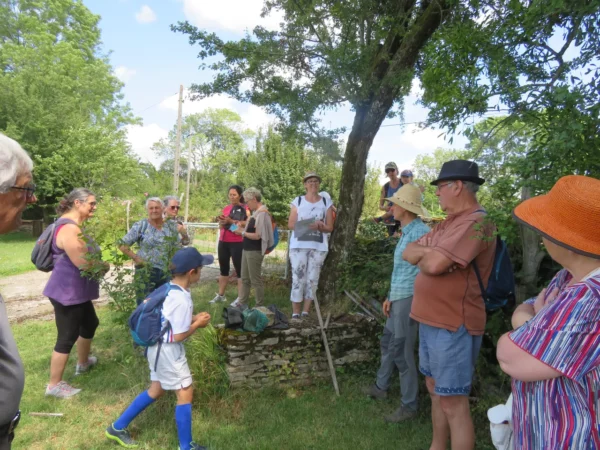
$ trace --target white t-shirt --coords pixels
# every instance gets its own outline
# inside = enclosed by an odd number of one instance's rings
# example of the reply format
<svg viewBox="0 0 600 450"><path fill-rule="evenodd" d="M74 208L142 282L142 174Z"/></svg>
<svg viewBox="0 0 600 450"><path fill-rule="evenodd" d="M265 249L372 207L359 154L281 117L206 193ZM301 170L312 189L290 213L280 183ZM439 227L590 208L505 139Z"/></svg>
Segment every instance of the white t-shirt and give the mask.
<svg viewBox="0 0 600 450"><path fill-rule="evenodd" d="M190 328L192 322L193 310L193 304L190 292L178 286L181 290L173 288L169 291L168 295L163 304L162 314L163 328L167 320L171 325L171 329L163 336L163 343L174 343L174 335L187 332Z"/></svg>
<svg viewBox="0 0 600 450"><path fill-rule="evenodd" d="M312 219L326 222L327 211L332 205L332 201L322 197L315 203L308 202L305 196L301 197L296 197L290 205L297 208L298 216L297 221ZM322 251L328 251L328 240L329 234L317 230L313 230L297 239L295 231L292 233L290 241L290 248L311 249Z"/></svg>

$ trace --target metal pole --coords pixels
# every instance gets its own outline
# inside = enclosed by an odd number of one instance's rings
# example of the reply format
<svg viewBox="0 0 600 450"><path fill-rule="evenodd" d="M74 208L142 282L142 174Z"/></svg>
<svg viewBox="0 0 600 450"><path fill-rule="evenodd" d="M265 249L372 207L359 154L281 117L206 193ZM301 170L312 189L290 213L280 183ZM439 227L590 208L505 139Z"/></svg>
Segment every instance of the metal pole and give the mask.
<svg viewBox="0 0 600 450"><path fill-rule="evenodd" d="M312 283L313 298L316 311L321 331L322 339L324 344L331 377L336 394L340 396L335 369L331 355L329 346L319 305L317 298L316 287L314 283Z"/></svg>
<svg viewBox="0 0 600 450"><path fill-rule="evenodd" d="M176 145L174 163L174 170L173 189L174 193L178 193L179 181L179 164L181 144L181 129L182 115L183 93L183 85L180 85L179 99L178 112L177 131L176 138Z"/></svg>
<svg viewBox="0 0 600 450"><path fill-rule="evenodd" d="M185 217L184 221L186 222L188 221L189 205L190 188L191 166L192 141L192 136L189 137L188 154L187 182L186 187L186 195L185 202L186 200L185 213Z"/></svg>

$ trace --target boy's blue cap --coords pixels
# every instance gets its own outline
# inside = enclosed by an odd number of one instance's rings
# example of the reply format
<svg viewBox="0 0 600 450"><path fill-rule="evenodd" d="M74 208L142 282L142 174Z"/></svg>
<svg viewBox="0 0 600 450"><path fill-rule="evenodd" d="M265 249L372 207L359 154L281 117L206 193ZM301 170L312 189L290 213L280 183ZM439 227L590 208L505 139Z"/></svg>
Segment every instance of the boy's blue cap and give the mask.
<svg viewBox="0 0 600 450"><path fill-rule="evenodd" d="M207 255L203 256L195 247L188 247L178 250L172 258L171 272L175 274L182 274L199 267L211 264L215 261L213 255Z"/></svg>

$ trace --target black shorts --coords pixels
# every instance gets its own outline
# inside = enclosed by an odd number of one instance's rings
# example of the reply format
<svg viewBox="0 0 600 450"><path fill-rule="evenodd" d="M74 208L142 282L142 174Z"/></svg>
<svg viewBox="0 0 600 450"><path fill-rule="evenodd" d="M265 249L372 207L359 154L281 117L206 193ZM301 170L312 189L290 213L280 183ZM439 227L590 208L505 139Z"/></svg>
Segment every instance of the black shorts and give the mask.
<svg viewBox="0 0 600 450"><path fill-rule="evenodd" d="M241 278L241 270L243 246L243 242L227 242L219 241L218 248L218 257L220 269L220 276L229 276L230 268L230 259L232 260L238 278Z"/></svg>
<svg viewBox="0 0 600 450"><path fill-rule="evenodd" d="M66 306L52 299L50 299L55 311L55 318L58 334L57 340L54 349L57 353L69 354L73 346L79 337L87 339L92 339L99 324L93 303L89 301L81 304Z"/></svg>

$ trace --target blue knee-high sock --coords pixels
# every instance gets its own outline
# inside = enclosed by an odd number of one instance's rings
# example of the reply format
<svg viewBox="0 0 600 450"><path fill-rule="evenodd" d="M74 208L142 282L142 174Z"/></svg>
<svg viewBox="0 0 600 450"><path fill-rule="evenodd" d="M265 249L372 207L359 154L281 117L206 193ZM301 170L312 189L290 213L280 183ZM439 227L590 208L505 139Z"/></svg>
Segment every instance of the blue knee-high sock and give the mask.
<svg viewBox="0 0 600 450"><path fill-rule="evenodd" d="M189 404L177 405L175 411L175 416L180 446L180 450L189 450L192 439L192 406L190 402Z"/></svg>
<svg viewBox="0 0 600 450"><path fill-rule="evenodd" d="M138 415L151 404L156 400L149 397L148 391L144 391L136 397L130 405L114 423L113 427L118 430L122 430L126 428L137 415Z"/></svg>

